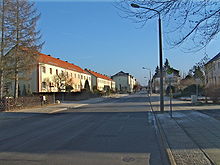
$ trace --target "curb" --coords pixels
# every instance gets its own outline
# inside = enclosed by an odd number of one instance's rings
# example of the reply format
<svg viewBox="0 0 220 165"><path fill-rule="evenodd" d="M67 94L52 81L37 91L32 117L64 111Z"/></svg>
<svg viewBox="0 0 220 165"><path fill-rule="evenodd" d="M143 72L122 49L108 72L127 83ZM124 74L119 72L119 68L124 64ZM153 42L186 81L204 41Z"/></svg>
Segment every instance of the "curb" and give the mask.
<svg viewBox="0 0 220 165"><path fill-rule="evenodd" d="M157 119L157 115L153 112L156 122L156 123L158 130L158 134L160 137L163 147L163 148L166 152L167 156L169 160L169 163L172 165L177 165L171 150L169 144L168 145L167 139L166 137L163 129L158 118Z"/></svg>
<svg viewBox="0 0 220 165"><path fill-rule="evenodd" d="M151 101L148 102L150 102L151 112L152 112L156 122L156 133L158 137L159 141L160 148L161 147L163 147L164 152L165 150L166 155L166 161L168 161L170 165L177 165L176 161L175 160L169 145L167 141L167 139L165 135L164 131L160 123L160 120L158 118L156 113L155 113L151 104ZM165 155L163 154L162 153L163 159L162 157L163 161L165 159L164 157Z"/></svg>
<svg viewBox="0 0 220 165"><path fill-rule="evenodd" d="M82 107L87 105L89 104L82 104L78 105L71 107L64 108L58 109L47 113L50 114L51 114L59 112L65 111L69 109L73 109Z"/></svg>
<svg viewBox="0 0 220 165"><path fill-rule="evenodd" d="M50 114L51 114L59 112L65 111L69 108L63 108L61 109L56 110L49 112L47 113Z"/></svg>

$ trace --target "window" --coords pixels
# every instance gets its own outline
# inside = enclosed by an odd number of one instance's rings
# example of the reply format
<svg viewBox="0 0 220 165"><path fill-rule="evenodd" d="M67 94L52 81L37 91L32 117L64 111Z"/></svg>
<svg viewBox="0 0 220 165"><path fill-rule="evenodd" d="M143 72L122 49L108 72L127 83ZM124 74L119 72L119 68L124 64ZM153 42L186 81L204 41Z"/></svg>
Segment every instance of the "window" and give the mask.
<svg viewBox="0 0 220 165"><path fill-rule="evenodd" d="M71 72L71 77L73 77L73 74Z"/></svg>
<svg viewBox="0 0 220 165"><path fill-rule="evenodd" d="M45 73L46 73L46 67L44 66L42 66L42 72Z"/></svg>
<svg viewBox="0 0 220 165"><path fill-rule="evenodd" d="M12 82L7 82L5 88L6 90L11 89L12 89Z"/></svg>
<svg viewBox="0 0 220 165"><path fill-rule="evenodd" d="M56 69L56 75L58 75L58 69Z"/></svg>
<svg viewBox="0 0 220 165"><path fill-rule="evenodd" d="M215 71L215 63L212 64L213 71Z"/></svg>
<svg viewBox="0 0 220 165"><path fill-rule="evenodd" d="M74 74L75 76L76 79L76 74Z"/></svg>
<svg viewBox="0 0 220 165"><path fill-rule="evenodd" d="M31 86L32 85L28 84L28 90L30 90Z"/></svg>
<svg viewBox="0 0 220 165"><path fill-rule="evenodd" d="M46 82L42 82L42 88L45 89L46 89Z"/></svg>
<svg viewBox="0 0 220 165"><path fill-rule="evenodd" d="M218 69L220 69L220 62L218 62Z"/></svg>
<svg viewBox="0 0 220 165"><path fill-rule="evenodd" d="M84 76L84 80L86 80L86 76Z"/></svg>
<svg viewBox="0 0 220 165"><path fill-rule="evenodd" d="M52 74L52 68L50 68L50 74Z"/></svg>
<svg viewBox="0 0 220 165"><path fill-rule="evenodd" d="M78 73L78 77L80 80L80 75Z"/></svg>
<svg viewBox="0 0 220 165"><path fill-rule="evenodd" d="M81 74L81 79L83 79L83 76Z"/></svg>

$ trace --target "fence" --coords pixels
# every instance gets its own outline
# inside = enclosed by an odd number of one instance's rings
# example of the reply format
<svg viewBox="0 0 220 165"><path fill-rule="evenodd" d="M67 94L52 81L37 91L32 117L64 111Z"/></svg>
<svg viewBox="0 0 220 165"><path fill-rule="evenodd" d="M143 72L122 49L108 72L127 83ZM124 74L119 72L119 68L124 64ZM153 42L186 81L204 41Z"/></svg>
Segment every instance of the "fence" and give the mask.
<svg viewBox="0 0 220 165"><path fill-rule="evenodd" d="M35 95L27 97L11 98L5 98L1 100L0 101L0 111L8 111L12 110L25 108L29 107L40 106L42 105L42 94L35 94ZM53 104L54 102L54 96L52 95L45 95L46 97L46 104Z"/></svg>
<svg viewBox="0 0 220 165"><path fill-rule="evenodd" d="M56 92L55 95L56 100L65 101L74 101L83 100L87 99L101 96L101 94L95 94L91 92L68 92L70 93L62 92Z"/></svg>
<svg viewBox="0 0 220 165"><path fill-rule="evenodd" d="M34 93L33 96L25 97L20 97L15 99L13 98L5 98L1 100L0 101L0 111L8 111L16 109L28 108L29 107L40 106L43 104L41 103L51 104L55 103L55 100L66 101L74 101L83 100L95 97L98 97L102 95L100 94L96 94L89 92L72 92L68 93L64 92L49 93L45 93L41 92L43 93ZM42 98L44 98L41 96L45 96L46 97L46 101L44 102Z"/></svg>

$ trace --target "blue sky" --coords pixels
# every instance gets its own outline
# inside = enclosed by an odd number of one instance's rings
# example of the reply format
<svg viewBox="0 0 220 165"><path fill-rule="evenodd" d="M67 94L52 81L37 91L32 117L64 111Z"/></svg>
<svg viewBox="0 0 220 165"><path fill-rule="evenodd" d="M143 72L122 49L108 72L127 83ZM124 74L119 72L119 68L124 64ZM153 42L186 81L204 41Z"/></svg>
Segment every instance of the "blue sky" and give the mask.
<svg viewBox="0 0 220 165"><path fill-rule="evenodd" d="M86 0L76 1L72 0L60 1L49 1L38 0L36 3L36 7L41 14L41 18L39 21L39 28L42 34L42 40L45 41L45 45L43 46L42 53L49 54L78 65L83 68L88 68L107 75L112 75L122 70L135 76L141 84L146 84L146 79L143 77L149 77L148 71L142 69L143 66L149 68L154 72L155 68L158 64L158 42L157 21L156 19L149 22L143 27L134 23L130 20L126 19L120 17L119 12L114 6L112 1L105 0L105 2L98 0ZM187 73L190 68L204 56L205 51L194 53L184 53L178 48L172 49L168 49L164 40L164 57L169 59L171 66L183 72ZM220 40L216 39L207 48L207 54L211 58L218 53L219 49L217 46Z"/></svg>

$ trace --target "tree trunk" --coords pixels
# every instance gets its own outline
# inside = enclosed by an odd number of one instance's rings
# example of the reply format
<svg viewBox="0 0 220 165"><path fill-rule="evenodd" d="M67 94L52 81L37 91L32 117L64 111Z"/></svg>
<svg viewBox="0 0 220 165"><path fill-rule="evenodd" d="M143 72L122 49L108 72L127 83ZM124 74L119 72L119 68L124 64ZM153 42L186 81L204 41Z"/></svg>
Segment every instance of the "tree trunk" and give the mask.
<svg viewBox="0 0 220 165"><path fill-rule="evenodd" d="M4 55L4 44L5 38L4 33L5 35L4 31L5 33L5 27L4 29L5 25L5 0L2 0L2 16L1 23L2 21L1 28L1 48L0 63L0 67L1 65L0 70L0 99L4 98L3 97L3 72L2 63L2 59Z"/></svg>
<svg viewBox="0 0 220 165"><path fill-rule="evenodd" d="M3 69L1 66L0 73L0 99L4 98L3 97L4 84L3 80L4 81Z"/></svg>
<svg viewBox="0 0 220 165"><path fill-rule="evenodd" d="M18 98L18 73L17 68L15 72L14 86L14 98Z"/></svg>

